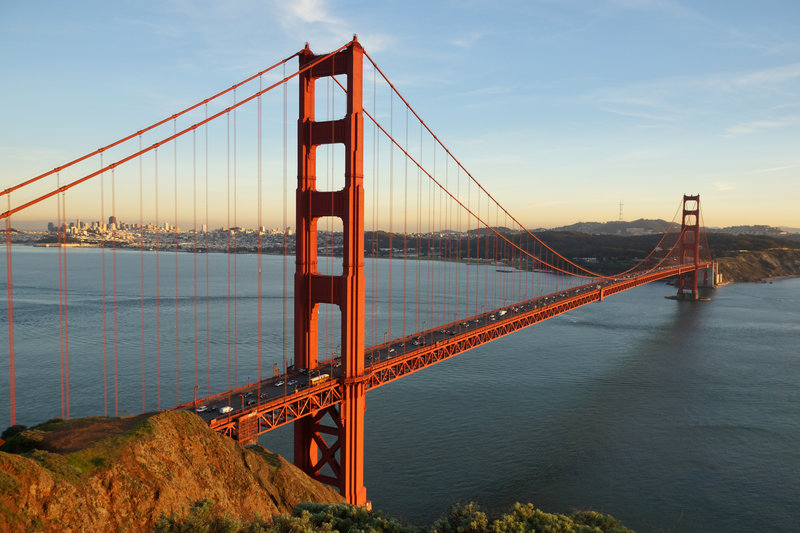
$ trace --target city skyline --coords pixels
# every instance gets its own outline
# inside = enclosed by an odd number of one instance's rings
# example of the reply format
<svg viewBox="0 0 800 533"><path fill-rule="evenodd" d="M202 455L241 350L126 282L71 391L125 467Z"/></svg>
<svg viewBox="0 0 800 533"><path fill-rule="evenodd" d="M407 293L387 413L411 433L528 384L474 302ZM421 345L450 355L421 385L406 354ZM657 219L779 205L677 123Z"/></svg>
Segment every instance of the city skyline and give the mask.
<svg viewBox="0 0 800 533"><path fill-rule="evenodd" d="M510 2L493 11L477 4L357 5L307 0L289 5L245 1L233 4L167 2L149 5L109 5L91 1L77 7L51 3L45 11L24 4L4 5L0 49L8 76L0 95L10 105L0 140L3 188L11 186L148 125L227 87L309 43L317 53L335 49L355 35L444 142L495 198L528 227L554 227L581 221L615 221L622 201L625 219L669 218L683 193L700 193L707 226L758 224L798 227L800 118L800 41L793 29L800 16L800 6L788 1L759 6L744 3L682 2L662 0L612 0L594 3ZM228 222L223 204L236 202L211 202L208 226L257 225L254 206L241 211L242 220ZM187 226L192 212L172 213L170 183L165 182L161 215L143 217ZM264 160L264 176L281 178L268 186L278 191L283 183L280 157ZM282 226L280 203L272 195L262 226ZM221 199L225 171L212 167L211 199ZM116 211L137 221L139 205L127 205L121 192ZM288 171L289 226L294 225L294 172ZM71 203L66 218L102 218ZM200 223L206 223L203 193L196 202ZM295 106L289 105L289 137L293 136Z"/></svg>

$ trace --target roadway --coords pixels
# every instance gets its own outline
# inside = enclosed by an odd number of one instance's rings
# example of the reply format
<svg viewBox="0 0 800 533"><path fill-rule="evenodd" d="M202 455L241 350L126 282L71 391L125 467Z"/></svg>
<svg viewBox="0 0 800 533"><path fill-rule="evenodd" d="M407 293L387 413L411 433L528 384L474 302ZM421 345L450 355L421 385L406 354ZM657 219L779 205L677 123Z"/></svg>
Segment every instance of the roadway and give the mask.
<svg viewBox="0 0 800 533"><path fill-rule="evenodd" d="M412 334L365 350L364 359L365 368L364 375L371 378L364 380L367 389L374 388L418 369L475 346L486 341L474 342L477 332L494 332L503 330L502 335L585 304L602 300L605 292L612 294L642 284L666 278L692 268L686 267L663 268L645 276L627 275L611 280L597 281L498 309L489 311L435 328ZM230 391L176 407L193 410L212 427L231 426L237 418L253 412L264 413L270 411L276 412L283 406L316 396L318 403L311 403L297 411L281 414L279 422L269 424L269 429L292 421L298 416L304 416L305 410L324 407L319 401L321 393L336 388L342 376L341 359L337 358L320 362L318 368L313 370L289 368L284 374L240 387ZM436 350L438 346L458 344L461 339L469 339L473 343L465 342L462 348L454 349L410 370L396 370L405 362ZM337 397L329 395L325 401L336 403ZM393 369L376 378L381 369ZM487 339L497 338L496 334Z"/></svg>
<svg viewBox="0 0 800 533"><path fill-rule="evenodd" d="M490 311L436 328L412 334L365 350L365 372L372 366L400 357L404 358L425 349L429 345L463 335L495 323L508 320L520 313L545 307L570 297L586 292L600 289L603 284L595 282L518 304ZM290 366L287 373L241 387L226 393L206 398L200 398L195 402L179 406L179 408L194 409L200 417L209 423L218 418L228 418L242 412L260 408L266 404L271 404L276 400L309 389L311 378L307 369L296 369ZM311 371L312 376L329 375L327 379L313 386L317 387L324 386L326 381L337 381L342 375L340 357L330 360L321 362L318 368ZM223 412L227 406L231 411Z"/></svg>

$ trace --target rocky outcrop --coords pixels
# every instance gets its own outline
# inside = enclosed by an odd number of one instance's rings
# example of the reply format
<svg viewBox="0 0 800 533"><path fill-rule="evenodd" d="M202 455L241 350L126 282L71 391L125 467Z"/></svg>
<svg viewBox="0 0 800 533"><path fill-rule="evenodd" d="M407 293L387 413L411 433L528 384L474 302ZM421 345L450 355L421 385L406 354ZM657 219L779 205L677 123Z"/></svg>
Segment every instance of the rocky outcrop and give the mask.
<svg viewBox="0 0 800 533"><path fill-rule="evenodd" d="M52 421L9 438L0 451L0 531L150 531L160 516L184 516L195 502L205 499L213 500L215 511L237 520L262 519L291 511L301 501L340 503L343 499L335 490L314 481L279 456L257 446L247 448L210 430L200 418L188 411L176 411L124 419L94 418L71 421Z"/></svg>
<svg viewBox="0 0 800 533"><path fill-rule="evenodd" d="M761 251L752 251L742 250L735 252L731 252L726 256L718 259L718 266L724 282L748 282L787 277L800 276L800 250L783 248L781 249L772 249Z"/></svg>

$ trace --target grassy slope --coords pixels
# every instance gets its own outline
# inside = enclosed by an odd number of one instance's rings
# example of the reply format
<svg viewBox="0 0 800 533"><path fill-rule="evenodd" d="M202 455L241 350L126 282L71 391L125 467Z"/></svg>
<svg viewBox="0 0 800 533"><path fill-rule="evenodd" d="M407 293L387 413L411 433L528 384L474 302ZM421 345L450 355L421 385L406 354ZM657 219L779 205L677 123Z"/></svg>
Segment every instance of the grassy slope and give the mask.
<svg viewBox="0 0 800 533"><path fill-rule="evenodd" d="M99 417L65 421L51 421L13 436L0 449L0 530L90 530L151 529L161 514L184 516L196 501L209 497L216 502L215 509L236 519L251 519L289 512L301 501L340 502L342 497L332 489L311 480L284 459L261 448L243 448L231 440L213 432L193 413L182 411L119 419Z"/></svg>

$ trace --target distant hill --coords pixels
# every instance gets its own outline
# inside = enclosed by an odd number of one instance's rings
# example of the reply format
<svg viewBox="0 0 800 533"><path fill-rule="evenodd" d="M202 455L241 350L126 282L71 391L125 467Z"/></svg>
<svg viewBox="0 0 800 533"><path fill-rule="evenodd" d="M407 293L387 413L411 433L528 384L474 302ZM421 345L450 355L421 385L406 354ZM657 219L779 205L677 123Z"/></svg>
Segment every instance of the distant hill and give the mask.
<svg viewBox="0 0 800 533"><path fill-rule="evenodd" d="M634 221L585 222L581 222L552 229L551 231L569 231L599 235L643 235L657 233L662 233L671 225L666 221L659 219L639 219Z"/></svg>
<svg viewBox="0 0 800 533"><path fill-rule="evenodd" d="M765 225L740 225L738 226L730 226L722 228L707 228L707 232L712 232L725 233L735 235L754 235L777 236L787 233L784 229Z"/></svg>
<svg viewBox="0 0 800 533"><path fill-rule="evenodd" d="M595 235L609 235L632 236L655 234L663 233L669 227L670 223L661 219L639 219L632 221L586 222L582 222L551 229L552 232L567 231L585 233ZM709 227L705 229L710 233L722 233L734 235L749 235L778 236L790 233L800 233L800 228L782 228L765 225L739 225L720 228Z"/></svg>
<svg viewBox="0 0 800 533"><path fill-rule="evenodd" d="M792 277L800 275L800 250L784 248L785 249L751 250L742 250L734 252L728 252L725 256L718 258L719 270L722 275L723 282L746 282L761 281L786 277Z"/></svg>

